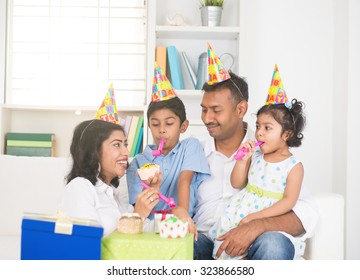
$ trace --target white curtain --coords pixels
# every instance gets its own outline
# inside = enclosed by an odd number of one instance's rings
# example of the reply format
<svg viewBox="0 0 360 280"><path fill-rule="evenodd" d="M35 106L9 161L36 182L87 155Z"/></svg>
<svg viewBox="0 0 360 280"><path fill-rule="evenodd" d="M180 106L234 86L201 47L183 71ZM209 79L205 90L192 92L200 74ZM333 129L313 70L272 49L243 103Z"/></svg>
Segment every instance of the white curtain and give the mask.
<svg viewBox="0 0 360 280"><path fill-rule="evenodd" d="M118 106L134 106L143 105L145 99L146 79L146 1L142 0L127 1L123 0L11 0L8 3L8 16L6 98L6 103L11 105L78 106L98 106L105 95L109 84L113 83Z"/></svg>

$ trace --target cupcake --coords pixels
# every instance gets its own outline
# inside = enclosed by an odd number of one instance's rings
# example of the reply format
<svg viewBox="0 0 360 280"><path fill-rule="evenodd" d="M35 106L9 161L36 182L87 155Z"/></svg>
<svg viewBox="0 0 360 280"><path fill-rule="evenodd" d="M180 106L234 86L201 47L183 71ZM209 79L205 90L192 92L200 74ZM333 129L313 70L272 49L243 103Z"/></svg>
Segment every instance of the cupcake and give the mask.
<svg viewBox="0 0 360 280"><path fill-rule="evenodd" d="M186 236L188 229L188 222L185 222L175 216L172 216L160 222L160 236L164 238L181 238Z"/></svg>
<svg viewBox="0 0 360 280"><path fill-rule="evenodd" d="M120 233L131 234L133 234L142 233L143 229L143 221L139 214L135 213L124 213L118 222L118 228L117 228Z"/></svg>
<svg viewBox="0 0 360 280"><path fill-rule="evenodd" d="M138 172L138 174L141 180L145 181L146 180L150 177L154 176L157 171L160 171L160 166L154 163L147 163L142 166L142 167L137 170Z"/></svg>

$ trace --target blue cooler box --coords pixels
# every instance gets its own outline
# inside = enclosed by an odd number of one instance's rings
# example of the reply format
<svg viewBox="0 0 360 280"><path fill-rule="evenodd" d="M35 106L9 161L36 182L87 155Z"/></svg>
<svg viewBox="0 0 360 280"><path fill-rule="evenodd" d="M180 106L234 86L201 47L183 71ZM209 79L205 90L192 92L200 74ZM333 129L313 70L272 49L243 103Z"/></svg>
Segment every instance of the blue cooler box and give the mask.
<svg viewBox="0 0 360 280"><path fill-rule="evenodd" d="M68 218L60 218L53 216L48 216L40 214L25 214L22 221L21 250L21 260L97 260L101 259L101 241L103 234L103 228L94 221L90 220L83 220Z"/></svg>

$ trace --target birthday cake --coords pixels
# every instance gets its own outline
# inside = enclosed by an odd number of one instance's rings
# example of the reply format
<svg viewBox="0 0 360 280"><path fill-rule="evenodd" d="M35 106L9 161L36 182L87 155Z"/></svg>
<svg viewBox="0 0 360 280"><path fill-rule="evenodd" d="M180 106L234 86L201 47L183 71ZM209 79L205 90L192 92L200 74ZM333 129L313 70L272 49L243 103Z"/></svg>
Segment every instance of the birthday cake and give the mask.
<svg viewBox="0 0 360 280"><path fill-rule="evenodd" d="M141 180L146 180L150 177L154 176L157 171L160 171L160 166L154 163L147 163L142 166L142 167L137 170L138 172L138 174Z"/></svg>
<svg viewBox="0 0 360 280"><path fill-rule="evenodd" d="M118 231L122 233L129 234L133 234L142 233L143 229L143 221L139 214L135 213L125 213L127 214L123 214L118 223Z"/></svg>

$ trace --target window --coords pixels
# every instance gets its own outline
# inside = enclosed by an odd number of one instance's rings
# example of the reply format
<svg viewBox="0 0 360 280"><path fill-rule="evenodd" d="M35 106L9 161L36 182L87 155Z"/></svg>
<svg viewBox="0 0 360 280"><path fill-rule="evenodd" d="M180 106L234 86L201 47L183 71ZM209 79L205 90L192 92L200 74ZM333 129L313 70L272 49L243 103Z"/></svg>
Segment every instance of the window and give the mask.
<svg viewBox="0 0 360 280"><path fill-rule="evenodd" d="M106 94L109 84L113 83L118 106L136 106L144 103L146 90L146 2L142 0L125 1L121 0L14 0L8 2L7 74L6 81L6 103L18 105L85 106L97 106Z"/></svg>

